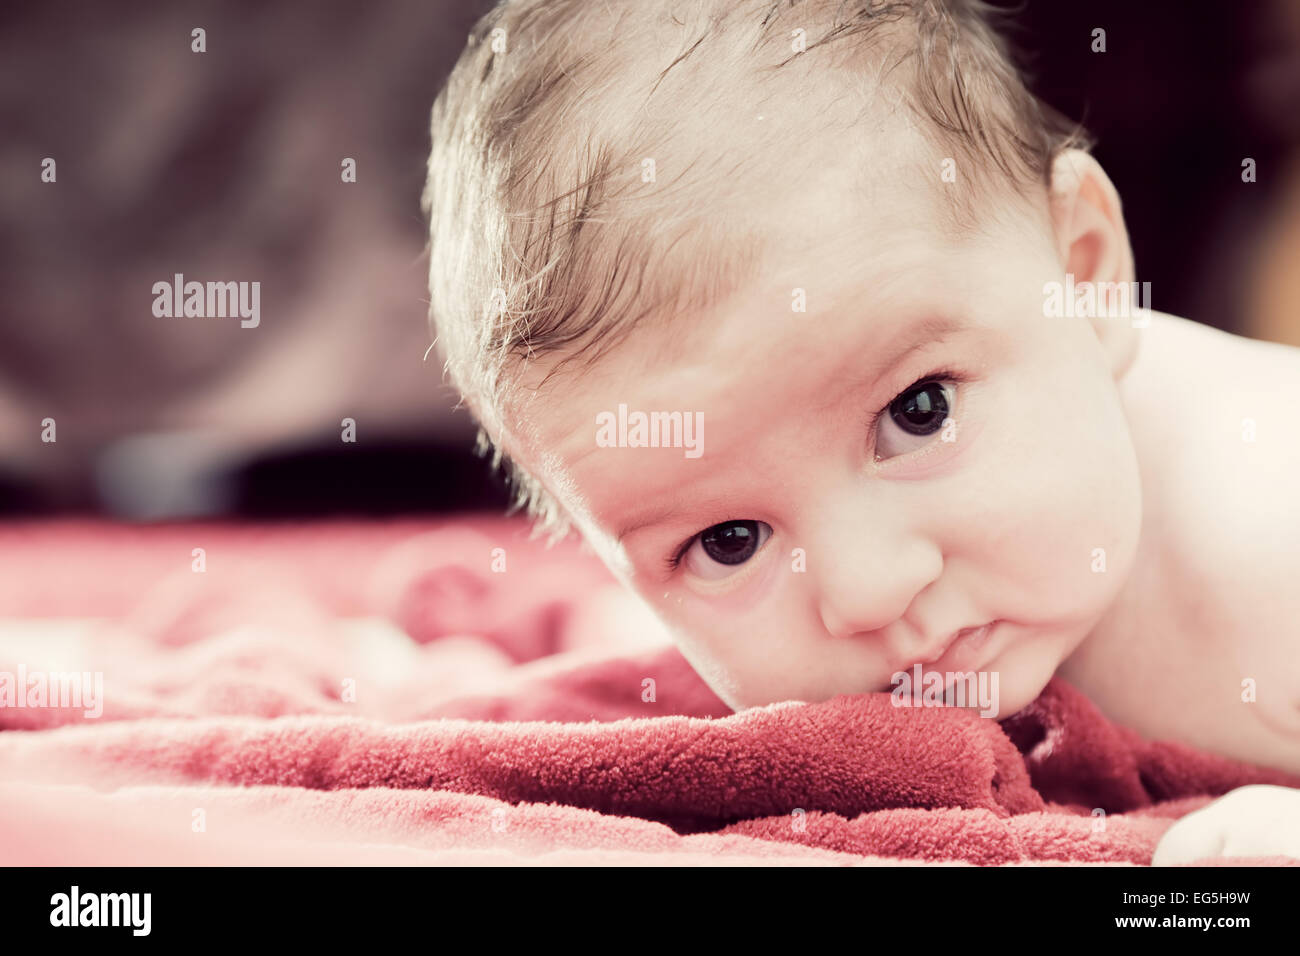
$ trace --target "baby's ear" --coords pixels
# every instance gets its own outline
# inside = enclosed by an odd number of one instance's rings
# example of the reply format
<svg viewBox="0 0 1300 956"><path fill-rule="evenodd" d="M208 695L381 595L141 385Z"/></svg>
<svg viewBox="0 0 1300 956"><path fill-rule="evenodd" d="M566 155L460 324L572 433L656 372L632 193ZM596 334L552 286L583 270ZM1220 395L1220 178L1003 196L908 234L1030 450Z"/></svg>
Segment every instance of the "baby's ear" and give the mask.
<svg viewBox="0 0 1300 956"><path fill-rule="evenodd" d="M1059 259L1065 272L1073 275L1075 283L1130 283L1135 279L1134 261L1118 193L1100 164L1083 150L1071 149L1059 154L1053 163L1050 192L1050 210ZM1138 335L1130 322L1097 317L1091 320L1099 339L1109 355L1116 377L1122 375L1134 357Z"/></svg>
<svg viewBox="0 0 1300 956"><path fill-rule="evenodd" d="M1059 256L1065 271L1073 274L1076 282L1131 282L1134 278L1133 257L1117 191L1104 171L1094 158L1083 150L1071 149L1060 153L1053 163L1050 194L1052 218Z"/></svg>

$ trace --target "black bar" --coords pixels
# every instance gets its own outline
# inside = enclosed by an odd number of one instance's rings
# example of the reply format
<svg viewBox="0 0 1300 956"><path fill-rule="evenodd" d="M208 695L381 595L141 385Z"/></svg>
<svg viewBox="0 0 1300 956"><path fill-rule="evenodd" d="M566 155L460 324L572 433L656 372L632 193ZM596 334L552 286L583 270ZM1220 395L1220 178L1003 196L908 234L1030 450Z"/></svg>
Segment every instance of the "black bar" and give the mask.
<svg viewBox="0 0 1300 956"><path fill-rule="evenodd" d="M842 933L865 944L1011 940L1028 931L1049 933L1039 941L1137 938L1175 941L1194 933L1229 945L1253 933L1293 935L1300 869L1239 867L1165 868L1038 866L983 868L961 866L799 867L778 874L767 868L602 868L519 866L429 870L421 868L0 868L0 914L7 944L30 938L55 939L75 934L79 944L134 942L146 939L211 944L277 941L338 944L350 938L372 943L398 932L440 949L458 938L496 947L512 931L533 942L655 939L681 941L674 929L720 934L733 941L787 927L811 944ZM137 936L124 909L118 926L51 926L57 893L69 897L75 885L84 910L87 895L149 893L149 934ZM1243 925L1190 926L1177 920L1245 920ZM1119 924L1134 919L1153 921L1149 925Z"/></svg>

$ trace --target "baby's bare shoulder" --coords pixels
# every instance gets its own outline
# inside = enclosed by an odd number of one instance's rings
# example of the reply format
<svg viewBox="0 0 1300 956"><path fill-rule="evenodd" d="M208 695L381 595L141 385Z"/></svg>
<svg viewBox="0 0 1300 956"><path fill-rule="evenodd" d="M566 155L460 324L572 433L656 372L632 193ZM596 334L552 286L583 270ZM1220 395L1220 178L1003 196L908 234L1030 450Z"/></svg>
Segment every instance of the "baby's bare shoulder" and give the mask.
<svg viewBox="0 0 1300 956"><path fill-rule="evenodd" d="M1198 545L1208 559L1223 558L1221 571L1235 588L1264 587L1276 597L1283 593L1300 608L1300 589L1292 586L1300 566L1300 495L1296 495L1300 463L1300 420L1294 411L1300 407L1300 350L1207 331L1208 335L1197 347L1203 352L1194 366L1202 374L1184 378L1190 407L1181 424L1180 482L1186 495L1187 530L1196 536L1186 543ZM1291 619L1300 626L1300 613Z"/></svg>
<svg viewBox="0 0 1300 956"><path fill-rule="evenodd" d="M1134 382L1125 382L1132 430L1143 474L1144 508L1172 543L1189 550L1188 559L1200 558L1210 574L1275 583L1293 580L1300 563L1300 496L1296 493L1300 456L1300 349L1233 336L1174 317L1162 316L1146 332L1134 370Z"/></svg>
<svg viewBox="0 0 1300 956"><path fill-rule="evenodd" d="M1068 664L1071 678L1113 717L1150 737L1178 740L1233 757L1300 773L1300 588L1295 585L1300 569L1300 506L1294 489L1300 466L1294 409L1300 401L1300 350L1258 344L1158 314L1143 333L1136 359L1119 386L1141 472L1143 503L1142 533L1134 564L1114 611Z"/></svg>
<svg viewBox="0 0 1300 956"><path fill-rule="evenodd" d="M1169 600L1178 602L1184 620L1195 622L1235 665L1236 672L1221 678L1257 691L1260 700L1253 712L1283 739L1300 742L1300 563L1300 416L1300 350L1231 336L1173 318L1141 345L1150 350L1135 393L1133 431L1143 472L1144 532L1158 536Z"/></svg>

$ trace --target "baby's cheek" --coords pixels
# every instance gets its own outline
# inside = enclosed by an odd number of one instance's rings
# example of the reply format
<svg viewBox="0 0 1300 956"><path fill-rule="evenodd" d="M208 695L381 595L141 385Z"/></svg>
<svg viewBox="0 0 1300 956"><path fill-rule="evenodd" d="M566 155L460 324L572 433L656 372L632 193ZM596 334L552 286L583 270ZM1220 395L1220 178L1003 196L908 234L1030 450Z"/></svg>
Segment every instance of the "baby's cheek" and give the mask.
<svg viewBox="0 0 1300 956"><path fill-rule="evenodd" d="M1062 572L1082 593L1112 593L1117 591L1132 565L1141 528L1141 492L1136 460L1124 421L1117 418L1095 421L1095 432L1079 434L1074 455L1063 458L1053 477L1060 491L1059 500L1051 504L1051 525L1063 544L1058 560L1064 565Z"/></svg>
<svg viewBox="0 0 1300 956"><path fill-rule="evenodd" d="M1123 423L1113 421L1102 394L1097 397L1102 406L1097 416L1015 416L1015 402L1000 410L998 421L1019 422L1020 430L995 425L985 429L983 447L970 458L961 493L966 499L954 521L964 521L954 532L960 547L987 576L1001 581L1005 593L1017 603L1056 606L1063 615L1093 613L1112 598L1131 563L1140 524L1140 501L1135 462Z"/></svg>
<svg viewBox="0 0 1300 956"><path fill-rule="evenodd" d="M685 658L719 697L735 709L792 699L819 699L827 668L812 622L797 615L801 602L790 600L792 581L781 579L763 582L772 590L764 592L761 602L736 593L705 597L683 586L667 591L668 597L661 600L662 619Z"/></svg>
<svg viewBox="0 0 1300 956"><path fill-rule="evenodd" d="M720 642L685 621L669 625L675 643L691 666L717 696L734 709L738 710L750 705L755 689L755 662L738 653L734 646L729 647L726 642Z"/></svg>
<svg viewBox="0 0 1300 956"><path fill-rule="evenodd" d="M1055 491L1027 502L1019 530L1021 544L1017 551L1015 573L1032 586L1039 597L1063 612L1100 613L1117 592L1130 566L1133 551L1132 534L1125 526L1126 516L1113 510L1113 502L1097 495L1093 476L1077 473L1057 475L1050 486Z"/></svg>
<svg viewBox="0 0 1300 956"><path fill-rule="evenodd" d="M736 620L734 627L720 630L715 614L701 598L683 585L659 583L637 588L638 592L671 636L673 641L693 668L719 697L733 707L741 689L736 667L739 647L738 636L744 633L744 623Z"/></svg>

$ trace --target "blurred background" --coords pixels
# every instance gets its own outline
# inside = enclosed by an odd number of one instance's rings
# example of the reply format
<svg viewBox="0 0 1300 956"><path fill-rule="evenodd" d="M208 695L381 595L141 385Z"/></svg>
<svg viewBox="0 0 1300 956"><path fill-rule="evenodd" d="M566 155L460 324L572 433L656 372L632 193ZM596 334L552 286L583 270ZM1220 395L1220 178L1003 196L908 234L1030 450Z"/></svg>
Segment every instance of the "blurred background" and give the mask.
<svg viewBox="0 0 1300 956"><path fill-rule="evenodd" d="M502 510L508 498L501 482L472 451L473 428L426 354L424 227L419 208L432 100L488 0L345 0L341 2L59 2L5 3L0 23L0 516L98 515L142 522L195 518L265 518ZM1039 95L1087 126L1123 200L1140 279L1152 282L1154 307L1245 335L1300 345L1300 0L1044 2L1017 4L1018 42ZM236 319L167 320L154 317L152 285L180 272L189 280L261 281L261 325L245 330ZM356 183L341 182L342 159L356 161ZM206 53L191 52L193 28L205 29ZM57 443L40 440L46 418L56 421ZM56 160L56 182L42 182L42 161ZM354 419L356 442L341 442L344 418ZM1095 28L1105 29L1105 53L1091 51ZM1241 180L1245 158L1255 159L1256 182Z"/></svg>

